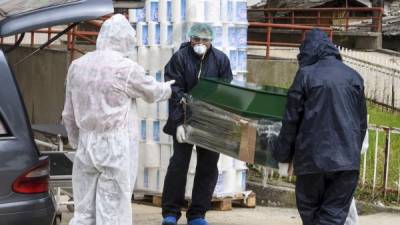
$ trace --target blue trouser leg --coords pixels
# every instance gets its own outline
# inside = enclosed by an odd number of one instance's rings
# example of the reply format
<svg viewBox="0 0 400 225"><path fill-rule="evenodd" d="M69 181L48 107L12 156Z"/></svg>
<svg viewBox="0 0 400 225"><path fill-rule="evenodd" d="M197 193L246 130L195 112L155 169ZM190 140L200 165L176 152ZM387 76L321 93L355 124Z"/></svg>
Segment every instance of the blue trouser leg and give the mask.
<svg viewBox="0 0 400 225"><path fill-rule="evenodd" d="M343 225L345 222L355 189L357 186L359 171L341 171L339 172L302 175L297 176L296 189L296 197L297 207L303 222L303 225Z"/></svg>
<svg viewBox="0 0 400 225"><path fill-rule="evenodd" d="M201 148L197 147L197 162L196 171L192 193L192 202L187 212L187 216L188 220L199 218L204 218L207 210L210 208L211 204L212 196L217 182L218 176L218 168L217 166L219 158L219 154L206 149Z"/></svg>
<svg viewBox="0 0 400 225"><path fill-rule="evenodd" d="M162 211L163 217L170 215L177 217L179 219L181 216L181 208L184 204L187 175L193 146L185 143L178 143L174 138L174 153L170 160L170 162L165 180L162 201ZM197 147L197 160L196 173L194 181L194 185L192 195L192 203L188 210L187 215L189 220L196 218L204 218L205 214L211 203L212 196L218 177L218 170L217 165L219 157L219 154L208 150Z"/></svg>

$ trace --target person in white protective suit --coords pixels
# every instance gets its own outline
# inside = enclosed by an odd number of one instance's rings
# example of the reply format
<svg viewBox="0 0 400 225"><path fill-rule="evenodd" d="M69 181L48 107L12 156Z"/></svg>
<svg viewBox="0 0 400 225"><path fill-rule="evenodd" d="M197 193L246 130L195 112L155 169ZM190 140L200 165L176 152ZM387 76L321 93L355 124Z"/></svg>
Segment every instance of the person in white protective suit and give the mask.
<svg viewBox="0 0 400 225"><path fill-rule="evenodd" d="M63 122L67 130L70 145L77 150L74 160L72 177L75 206L75 214L69 225L132 225L132 217L131 198L137 173L138 161L138 139L136 121L136 98L142 98L149 103L167 100L171 94L171 85L174 81L164 83L158 82L151 76L146 76L143 68L135 62L129 59L136 47L135 31L123 15L115 15L103 23L97 41L96 50L87 54L72 62L68 72L65 104L63 114Z"/></svg>

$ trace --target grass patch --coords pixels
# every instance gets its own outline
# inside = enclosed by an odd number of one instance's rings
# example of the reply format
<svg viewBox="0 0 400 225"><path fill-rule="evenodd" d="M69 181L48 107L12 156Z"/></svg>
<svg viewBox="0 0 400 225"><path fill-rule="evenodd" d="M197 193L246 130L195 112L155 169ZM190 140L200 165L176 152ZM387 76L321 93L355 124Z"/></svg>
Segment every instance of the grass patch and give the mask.
<svg viewBox="0 0 400 225"><path fill-rule="evenodd" d="M396 203L397 199L397 189L399 184L400 166L400 134L396 134L392 133L390 137L390 143L389 171L388 175L387 186L390 190L387 193L386 198L383 198L383 190L385 178L384 174L385 160L385 147L387 143L387 132L375 130L369 130L369 148L366 156L362 155L360 175L360 182L362 182L364 168L365 166L365 185L360 187L357 192L357 196L365 200L370 200L379 199L390 204ZM400 128L400 114L397 112L391 112L379 106L372 104L368 104L369 123L371 124L388 127L395 127ZM372 187L374 180L375 176L375 181L376 187L374 196L372 196ZM377 155L376 166L376 174L374 175L375 159L375 154ZM367 162L364 164L364 159Z"/></svg>
<svg viewBox="0 0 400 225"><path fill-rule="evenodd" d="M356 198L364 201L371 202L379 201L383 202L387 205L392 205L399 206L397 189L399 184L400 166L400 134L391 134L389 168L388 181L387 185L389 189L384 197L384 191L383 187L384 181L384 165L386 138L386 133L382 131L369 130L369 148L366 156L362 155L361 159L360 180L360 184L356 192ZM380 106L368 103L369 123L380 126L400 128L400 112L392 112ZM263 176L258 167L250 167L250 170L248 179L257 182L261 182ZM374 179L375 155L375 149L377 146L377 158L375 180L376 187L374 191L374 195L372 195L373 192L372 187ZM362 184L364 167L364 161L366 158L365 169L365 182L363 186ZM269 182L279 179L276 172L275 176L269 178ZM295 178L290 181L294 182ZM379 143L376 145L376 140Z"/></svg>
<svg viewBox="0 0 400 225"><path fill-rule="evenodd" d="M368 104L368 108L369 120L370 124L383 125L381 126L395 127L400 128L400 113L398 112L392 112L385 109L380 106L373 104Z"/></svg>

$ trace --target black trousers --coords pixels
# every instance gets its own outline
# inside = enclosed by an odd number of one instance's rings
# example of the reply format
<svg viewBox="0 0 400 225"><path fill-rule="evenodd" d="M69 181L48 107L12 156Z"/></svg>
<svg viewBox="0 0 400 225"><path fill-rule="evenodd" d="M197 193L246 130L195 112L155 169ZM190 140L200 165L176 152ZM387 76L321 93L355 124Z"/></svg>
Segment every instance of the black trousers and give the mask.
<svg viewBox="0 0 400 225"><path fill-rule="evenodd" d="M356 189L358 181L359 173L358 171L339 171L341 172L323 173L319 174L301 175L297 176L296 187L296 197L297 207L304 225L342 225L345 223L349 210L355 189Z"/></svg>
<svg viewBox="0 0 400 225"><path fill-rule="evenodd" d="M184 204L185 192L188 169L192 152L193 145L185 143L178 143L174 137L173 145L174 149L173 157L171 157L164 184L162 199L162 211L163 217L170 216L181 217L181 208ZM210 208L212 196L218 179L218 169L217 165L219 157L219 154L202 148L197 147L197 163L192 194L192 202L186 214L187 219L190 220L198 218L204 218L207 210Z"/></svg>

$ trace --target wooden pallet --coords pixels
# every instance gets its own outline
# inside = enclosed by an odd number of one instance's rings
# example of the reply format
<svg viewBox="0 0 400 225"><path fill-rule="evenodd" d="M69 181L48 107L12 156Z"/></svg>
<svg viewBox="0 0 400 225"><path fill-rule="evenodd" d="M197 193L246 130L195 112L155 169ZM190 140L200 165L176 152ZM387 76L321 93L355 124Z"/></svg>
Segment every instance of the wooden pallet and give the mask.
<svg viewBox="0 0 400 225"><path fill-rule="evenodd" d="M212 209L220 211L227 211L232 210L232 207L256 208L256 197L255 193L251 192L247 197L245 194L241 193L236 194L232 196L222 197L214 197L212 200ZM144 193L143 196L133 199L133 202L140 204L153 205L151 206L161 207L162 202L162 198L161 194L148 193ZM184 210L186 210L191 203L190 198L185 200Z"/></svg>

